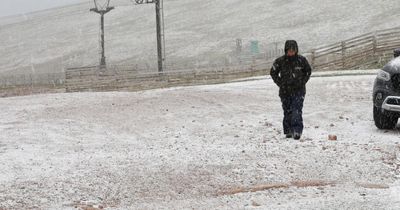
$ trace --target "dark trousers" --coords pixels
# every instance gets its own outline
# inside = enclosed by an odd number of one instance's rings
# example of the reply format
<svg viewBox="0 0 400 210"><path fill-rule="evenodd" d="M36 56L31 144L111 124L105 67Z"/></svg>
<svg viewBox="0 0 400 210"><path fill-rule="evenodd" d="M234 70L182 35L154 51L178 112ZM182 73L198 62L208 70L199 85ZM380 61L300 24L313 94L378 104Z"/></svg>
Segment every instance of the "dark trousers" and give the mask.
<svg viewBox="0 0 400 210"><path fill-rule="evenodd" d="M305 95L306 94L302 91L295 93L285 96L280 96L284 113L283 125L284 133L287 134L291 134L295 133L302 134L303 130L303 123L302 112Z"/></svg>

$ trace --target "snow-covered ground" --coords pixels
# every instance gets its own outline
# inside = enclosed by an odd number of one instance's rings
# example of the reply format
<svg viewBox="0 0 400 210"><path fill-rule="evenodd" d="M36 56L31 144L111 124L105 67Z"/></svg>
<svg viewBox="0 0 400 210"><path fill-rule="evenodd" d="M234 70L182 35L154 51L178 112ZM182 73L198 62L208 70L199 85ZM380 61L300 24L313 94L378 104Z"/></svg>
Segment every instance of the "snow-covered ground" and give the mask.
<svg viewBox="0 0 400 210"><path fill-rule="evenodd" d="M299 41L301 51L308 51L312 48L336 42L376 30L389 28L398 26L398 13L400 6L396 0L252 0L164 0L166 48L167 64L174 64L190 60L198 60L200 64L219 60L223 63L230 53L235 52L237 38L243 38L243 46L249 51L250 40L259 40L261 52L275 48L274 42L278 42L278 47L283 49L284 39L295 39ZM99 63L99 15L88 11L93 5L93 0L82 0L83 3L19 16L0 18L0 72L34 72L38 73L59 72L66 66L95 65ZM155 17L154 5L133 5L130 0L112 0L110 4L117 8L105 16L106 56L109 64L145 65L156 66Z"/></svg>
<svg viewBox="0 0 400 210"><path fill-rule="evenodd" d="M136 92L82 93L38 95L0 99L0 209L91 209L107 208L113 209L400 209L400 130L376 130L372 118L371 92L374 76L359 76L313 77L309 84L304 108L305 130L301 141L284 139L281 132L282 111L276 87L270 79L257 80L218 85L184 87ZM337 141L328 141L328 134L338 135Z"/></svg>

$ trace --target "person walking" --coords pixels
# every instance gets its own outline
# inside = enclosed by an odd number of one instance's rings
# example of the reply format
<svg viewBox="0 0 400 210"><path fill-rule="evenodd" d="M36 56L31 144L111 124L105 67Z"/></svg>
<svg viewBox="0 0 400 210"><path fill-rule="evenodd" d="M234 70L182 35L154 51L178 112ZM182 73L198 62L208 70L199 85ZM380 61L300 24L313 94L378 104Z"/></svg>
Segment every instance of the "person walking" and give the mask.
<svg viewBox="0 0 400 210"><path fill-rule="evenodd" d="M286 138L294 138L295 140L299 140L303 132L304 125L303 124L302 112L306 91L306 85L310 78L312 70L306 58L298 54L298 43L294 40L287 40L284 47L285 54L275 60L271 69L270 74L273 80L279 88L279 94L282 104L284 114L283 123L283 130Z"/></svg>

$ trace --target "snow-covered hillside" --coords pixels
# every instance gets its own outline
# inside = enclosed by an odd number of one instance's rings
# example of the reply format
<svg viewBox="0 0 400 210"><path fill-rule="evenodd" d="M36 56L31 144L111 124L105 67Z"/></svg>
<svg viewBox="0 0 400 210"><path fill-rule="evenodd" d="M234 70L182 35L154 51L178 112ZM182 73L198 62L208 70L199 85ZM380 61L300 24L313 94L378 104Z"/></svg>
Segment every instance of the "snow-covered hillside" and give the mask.
<svg viewBox="0 0 400 210"><path fill-rule="evenodd" d="M282 111L277 88L270 79L206 86L184 87L130 93L126 92L53 94L0 99L0 209L97 209L174 209L374 209L400 209L400 136L399 129L388 131L380 131L375 128L372 118L371 90L374 76L313 77L309 82L304 111L305 127L304 138L300 141L282 139L281 126ZM338 135L337 141L328 141L328 134Z"/></svg>
<svg viewBox="0 0 400 210"><path fill-rule="evenodd" d="M274 42L278 42L282 46L285 39L292 38L298 40L303 51L316 46L338 41L378 29L382 29L398 26L398 12L400 6L396 0L377 1L373 0L270 0L253 0L249 1L237 0L165 0L165 27L168 63L172 64L190 60L209 61L215 59L222 59L235 49L235 39L242 38L246 46L251 39L260 40L262 50L275 47ZM59 72L65 66L75 66L97 64L99 60L99 26L99 18L97 14L88 12L93 2L89 0L82 0L81 4L58 8L17 17L9 17L0 19L0 72L15 70L34 72ZM134 64L156 66L155 26L154 5L133 5L130 0L114 0L110 2L117 7L106 16L106 55L110 64Z"/></svg>

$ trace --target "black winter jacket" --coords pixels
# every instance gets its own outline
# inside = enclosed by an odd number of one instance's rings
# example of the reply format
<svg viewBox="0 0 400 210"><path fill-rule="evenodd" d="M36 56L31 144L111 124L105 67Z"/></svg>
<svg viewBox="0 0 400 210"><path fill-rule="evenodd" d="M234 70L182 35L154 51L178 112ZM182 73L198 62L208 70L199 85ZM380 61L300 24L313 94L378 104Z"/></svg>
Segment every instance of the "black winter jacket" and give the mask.
<svg viewBox="0 0 400 210"><path fill-rule="evenodd" d="M311 74L311 68L306 58L302 56L297 54L297 43L294 41L287 41L285 45L285 55L275 60L271 70L270 74L273 80L280 88L279 93L280 96L287 96L302 91L305 95L306 89L306 84L310 78ZM286 55L288 49L296 49L296 55L290 57Z"/></svg>

